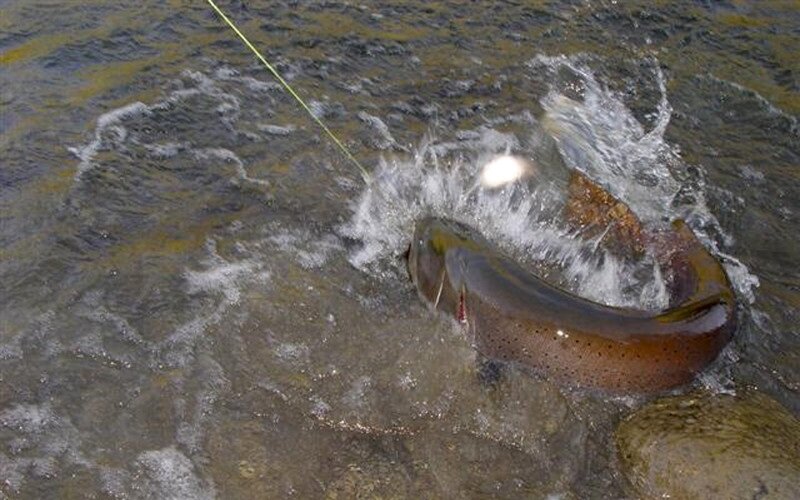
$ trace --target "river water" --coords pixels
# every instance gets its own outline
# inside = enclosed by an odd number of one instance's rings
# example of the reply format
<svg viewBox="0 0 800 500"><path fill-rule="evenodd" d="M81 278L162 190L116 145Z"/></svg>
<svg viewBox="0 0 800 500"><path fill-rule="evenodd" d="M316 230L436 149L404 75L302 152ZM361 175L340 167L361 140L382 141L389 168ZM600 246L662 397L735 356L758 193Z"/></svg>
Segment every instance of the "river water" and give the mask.
<svg viewBox="0 0 800 500"><path fill-rule="evenodd" d="M223 7L374 176L370 187L203 2L0 2L0 152L0 281L0 498L502 497L561 498L625 497L631 491L620 471L611 436L616 423L647 400L574 390L510 369L493 384L478 377L474 349L453 321L427 309L410 284L402 261L415 219L431 213L468 222L511 254L578 293L607 303L656 309L667 303L662 279L652 263L619 261L568 230L557 216L564 172L576 168L610 189L644 220L657 223L683 217L727 267L742 306L740 326L732 343L693 386L717 393L753 386L800 413L800 218L800 148L798 80L800 15L794 2L676 2L554 1L488 4L461 2L268 2L225 2ZM499 192L476 187L480 166L494 155L508 152L529 157L543 173L529 183Z"/></svg>

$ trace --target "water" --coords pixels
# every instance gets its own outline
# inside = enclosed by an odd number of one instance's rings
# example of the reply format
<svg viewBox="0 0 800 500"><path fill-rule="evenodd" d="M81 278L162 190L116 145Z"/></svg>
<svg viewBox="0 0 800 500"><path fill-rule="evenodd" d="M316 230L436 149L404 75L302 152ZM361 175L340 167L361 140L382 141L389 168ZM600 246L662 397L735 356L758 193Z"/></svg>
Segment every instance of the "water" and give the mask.
<svg viewBox="0 0 800 500"><path fill-rule="evenodd" d="M94 496L182 498L403 496L597 497L626 495L609 436L618 420L644 401L575 391L511 370L493 387L477 378L474 350L452 322L426 309L407 280L402 259L415 218L431 213L467 221L514 256L563 286L606 303L659 308L668 298L652 258L628 263L572 233L559 217L566 171L577 168L608 188L650 224L684 217L725 264L743 306L741 325L732 344L696 384L718 392L754 385L797 412L800 408L798 221L797 12L783 3L666 5L565 2L496 7L427 3L374 6L272 3L267 9L236 3L225 8L375 176L369 187L204 5L176 2L113 6L28 2L3 6L0 228L3 293L0 302L0 492L11 498ZM497 153L525 155L541 166L537 177L500 193L476 186L480 166Z"/></svg>

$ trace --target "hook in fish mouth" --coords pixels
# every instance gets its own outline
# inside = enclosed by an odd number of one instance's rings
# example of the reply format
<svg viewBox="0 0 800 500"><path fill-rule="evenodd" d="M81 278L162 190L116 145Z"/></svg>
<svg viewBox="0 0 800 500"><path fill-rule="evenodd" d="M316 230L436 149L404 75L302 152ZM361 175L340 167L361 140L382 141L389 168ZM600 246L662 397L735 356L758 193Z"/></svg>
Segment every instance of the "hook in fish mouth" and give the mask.
<svg viewBox="0 0 800 500"><path fill-rule="evenodd" d="M441 273L440 282L436 296L434 301L433 308L437 308L439 304L444 286L446 274L446 268L443 267Z"/></svg>

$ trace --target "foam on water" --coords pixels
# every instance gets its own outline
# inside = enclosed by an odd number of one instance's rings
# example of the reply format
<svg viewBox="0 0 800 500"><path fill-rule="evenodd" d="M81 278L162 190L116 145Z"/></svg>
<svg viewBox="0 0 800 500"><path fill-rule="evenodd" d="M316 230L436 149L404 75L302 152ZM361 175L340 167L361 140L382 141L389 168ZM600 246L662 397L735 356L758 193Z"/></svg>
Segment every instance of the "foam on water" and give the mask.
<svg viewBox="0 0 800 500"><path fill-rule="evenodd" d="M192 374L192 382L200 387L193 394L193 407L188 408L185 400L176 401L176 410L187 415L178 426L176 433L176 441L195 456L202 451L202 441L206 422L213 415L217 399L231 387L222 367L207 354L199 357ZM185 386L188 382L184 380L180 383Z"/></svg>
<svg viewBox="0 0 800 500"><path fill-rule="evenodd" d="M393 149L404 149L398 145L391 133L388 126L379 117L371 115L363 111L358 113L357 117L371 129L375 137L372 142L375 147L382 150Z"/></svg>
<svg viewBox="0 0 800 500"><path fill-rule="evenodd" d="M204 148L200 149L195 149L193 152L194 156L199 159L218 159L235 164L237 174L240 179L264 186L269 186L269 182L265 180L250 177L244 167L244 165L240 158L231 150L223 148Z"/></svg>
<svg viewBox="0 0 800 500"><path fill-rule="evenodd" d="M115 143L123 142L127 135L126 129L121 124L124 120L149 113L151 108L141 102L134 102L103 114L97 120L97 124L92 141L81 147L69 147L68 150L77 156L80 161L74 178L79 179L83 174L94 166L94 156L103 148L113 147Z"/></svg>
<svg viewBox="0 0 800 500"><path fill-rule="evenodd" d="M279 251L289 254L305 269L316 269L322 267L329 259L333 253L341 249L341 244L335 236L329 234L318 238L304 229L289 231L278 228L270 227L268 232L272 234L266 240L277 245Z"/></svg>
<svg viewBox="0 0 800 500"><path fill-rule="evenodd" d="M52 410L49 405L35 406L37 405L17 405L0 413L0 426L4 427L13 428L19 431L27 434L43 432L46 428L54 424L57 420Z"/></svg>
<svg viewBox="0 0 800 500"><path fill-rule="evenodd" d="M190 459L201 455L205 429L216 408L220 395L230 391L228 376L222 366L210 356L204 347L208 329L220 322L241 302L244 288L267 284L269 275L262 260L243 249L241 260L221 256L212 238L206 245L207 257L184 272L181 292L189 297L196 310L192 318L177 326L173 332L161 341L154 341L141 334L125 317L114 311L113 301L106 292L89 291L72 307L71 314L89 322L73 336L64 334L56 326L62 318L52 312L46 312L3 347L13 357L34 356L41 343L45 359L51 358L50 351L67 353L117 368L139 368L142 362L148 362L152 370L159 372L165 368L183 368L170 377L179 395L174 398L175 414L181 416L174 429L173 441L182 451L173 447L145 452L132 464L135 474L126 469L105 466L99 456L103 451L84 448L87 433L75 425L59 406L59 400L38 404L22 403L0 410L0 429L7 437L7 448L0 451L0 486L11 492L21 491L32 480L58 477L73 468L97 470L105 492L120 497L138 488L149 498L209 498L215 496L212 483L198 477ZM129 350L108 348L110 339L122 340ZM39 381L45 387L59 380L56 372L51 383L46 370ZM88 397L92 405L98 401Z"/></svg>
<svg viewBox="0 0 800 500"><path fill-rule="evenodd" d="M143 481L136 486L146 496L167 499L211 499L216 497L215 490L213 486L197 476L192 462L183 454L174 447L168 447L163 449L148 451L139 455L137 463L143 474Z"/></svg>
<svg viewBox="0 0 800 500"><path fill-rule="evenodd" d="M69 419L56 413L51 404L45 403L40 405L28 404L18 404L0 413L0 429L7 429L15 437L9 441L9 457L0 451L0 480L13 491L18 491L29 478L46 479L55 477L60 472L59 462L86 468L90 463L81 450L81 436L78 430Z"/></svg>
<svg viewBox="0 0 800 500"><path fill-rule="evenodd" d="M597 240L588 241L569 231L561 214L565 190L544 176L499 189L484 189L480 182L481 167L498 155L512 153L535 158L544 139L554 141L565 166L583 172L625 202L646 223L657 224L680 217L686 219L713 252L721 253L713 236L728 240L704 200L703 186L684 186L672 173L685 168L676 149L663 138L671 113L664 76L654 61L652 72L660 99L653 113L652 127L647 131L620 97L601 83L582 56L537 57L528 63L530 71L549 75L550 89L540 101L546 114L538 120L527 112L507 120L530 125L530 138L499 131L486 125L471 131L460 131L455 142L425 141L411 160L382 159L371 182L354 206L352 219L340 229L344 235L361 240L362 246L350 254L350 262L362 270L394 280L403 274L400 256L407 248L416 220L429 215L457 220L475 228L514 257L558 268L565 278L564 284L585 297L611 305L636 306L657 309L668 305L667 287L653 258L637 263L623 262L597 247ZM750 300L757 280L739 261L727 255L724 262L739 293ZM691 188L691 203L676 203L677 195ZM577 88L580 99L573 98Z"/></svg>
<svg viewBox="0 0 800 500"><path fill-rule="evenodd" d="M133 345L140 345L145 344L145 341L134 327L123 317L108 310L102 303L102 294L96 292L89 293L85 299L86 305L91 308L84 313L77 313L89 319L101 324L107 324L113 327L119 338Z"/></svg>
<svg viewBox="0 0 800 500"><path fill-rule="evenodd" d="M207 328L221 321L227 311L241 301L241 287L247 283L267 283L270 276L262 264L253 260L229 261L218 255L215 240L208 240L206 246L209 256L203 263L203 270L188 270L185 275L188 295L199 298L210 297L209 304L203 307L203 311L187 322L181 325L156 347L160 355L156 365L165 363L171 366L186 366L193 358L191 353Z"/></svg>
<svg viewBox="0 0 800 500"><path fill-rule="evenodd" d="M262 93L273 89L272 84L249 77L239 77L236 72L223 68L216 71L212 77L200 71L187 70L181 73L182 79L174 83L178 88L167 94L165 98L150 105L137 101L112 110L100 116L97 120L92 140L83 146L67 147L80 160L74 177L77 182L88 172L100 165L96 161L97 154L103 151L110 150L123 152L131 146L140 146L158 159L172 158L180 152L187 152L198 159L216 159L233 164L239 179L263 186L269 185L267 181L250 177L242 160L232 151L226 148L198 147L189 142L180 142L154 143L142 142L142 138L129 134L129 124L140 118L151 116L158 112L172 112L177 105L191 107L190 99L198 97L210 98L214 104L206 104L214 107L220 122L233 131L241 113L240 98L222 88L222 84L231 83L243 85L252 91ZM259 140L259 135L245 130L240 133Z"/></svg>

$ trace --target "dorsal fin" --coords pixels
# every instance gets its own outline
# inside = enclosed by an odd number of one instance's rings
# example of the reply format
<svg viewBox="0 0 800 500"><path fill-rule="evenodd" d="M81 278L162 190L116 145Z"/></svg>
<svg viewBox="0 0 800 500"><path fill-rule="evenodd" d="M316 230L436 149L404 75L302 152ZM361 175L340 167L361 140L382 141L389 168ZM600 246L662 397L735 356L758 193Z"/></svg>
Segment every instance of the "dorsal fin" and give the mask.
<svg viewBox="0 0 800 500"><path fill-rule="evenodd" d="M602 236L602 243L614 253L622 255L641 254L644 250L644 231L641 223L631 209L624 203L617 199L601 186L580 172L573 170L570 174L568 189L568 197L565 209L565 218L572 227L583 232L584 237L590 238Z"/></svg>
<svg viewBox="0 0 800 500"><path fill-rule="evenodd" d="M687 224L681 218L672 222L672 231L660 232L648 232L630 208L597 183L574 169L570 174L567 203L564 211L567 222L574 228L581 231L588 238L601 236L603 246L613 253L623 256L640 256L647 247L652 249L660 265L670 277L671 305L670 314L691 314L691 307L701 307L707 300L733 303L734 297L727 275L718 260L710 254Z"/></svg>

